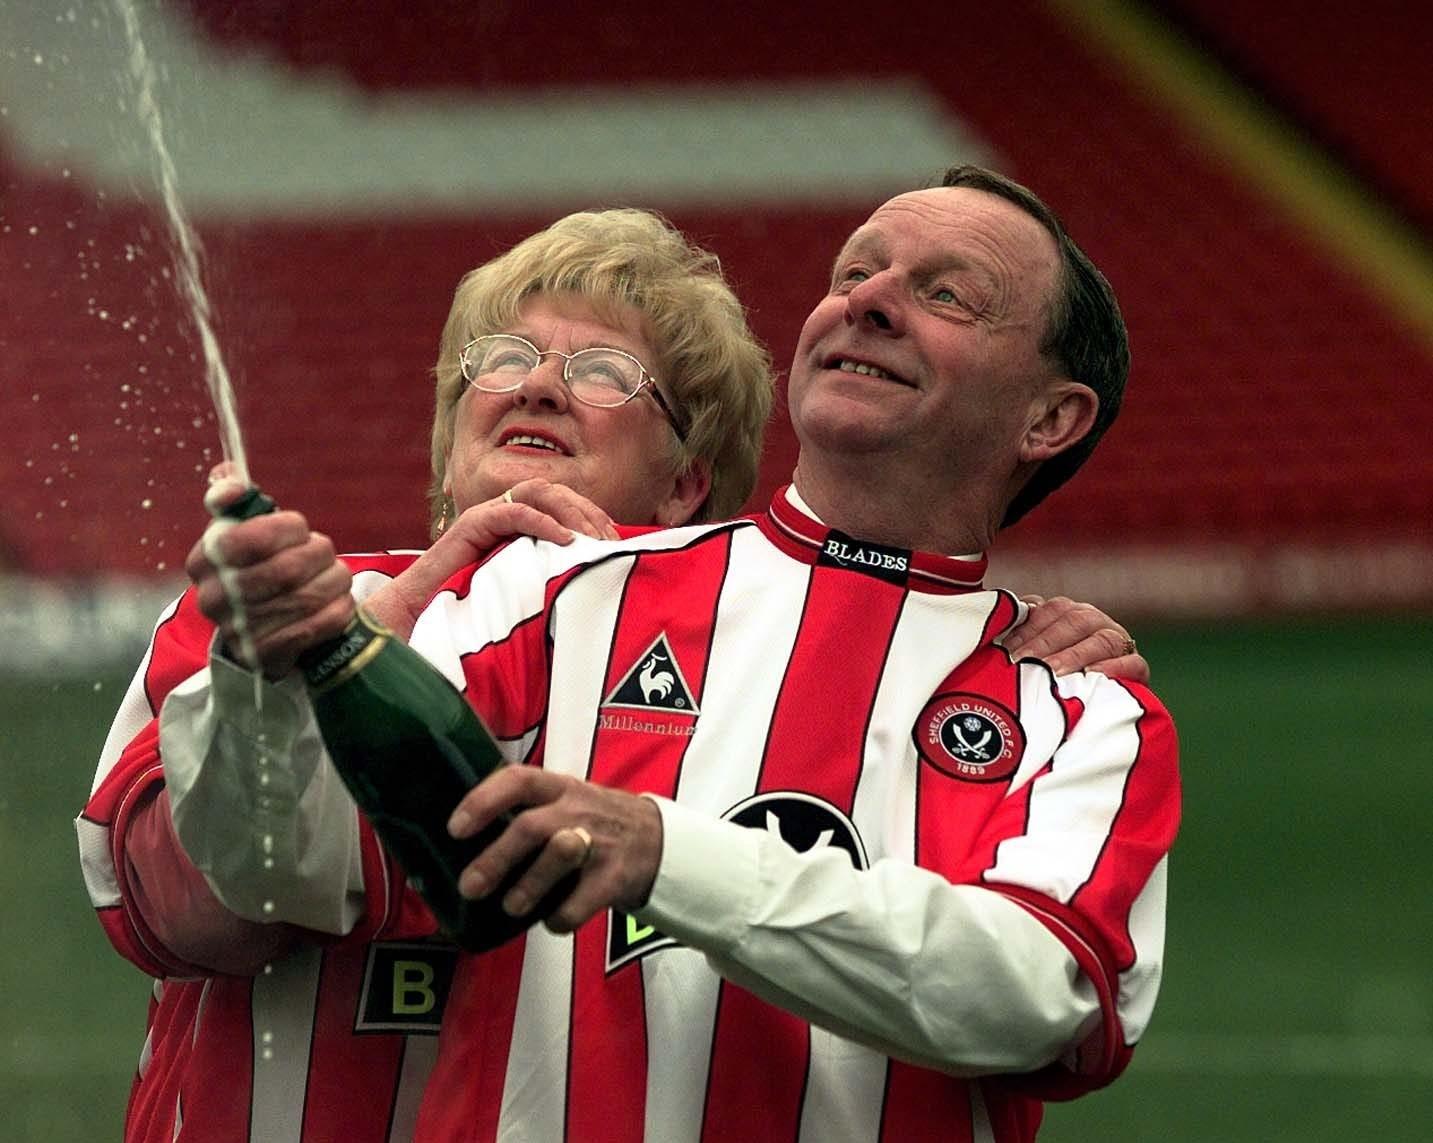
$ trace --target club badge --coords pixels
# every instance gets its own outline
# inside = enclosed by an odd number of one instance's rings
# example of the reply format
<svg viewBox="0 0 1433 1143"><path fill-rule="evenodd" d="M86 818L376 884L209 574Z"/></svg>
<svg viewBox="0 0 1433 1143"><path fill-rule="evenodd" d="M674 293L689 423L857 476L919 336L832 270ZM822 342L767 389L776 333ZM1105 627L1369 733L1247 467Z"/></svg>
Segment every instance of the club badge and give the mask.
<svg viewBox="0 0 1433 1143"><path fill-rule="evenodd" d="M967 693L946 693L934 697L923 710L913 732L913 740L922 758L941 772L955 778L975 782L994 782L1008 779L1019 765L1025 749L1024 734L1017 719L1008 709L986 697Z"/></svg>

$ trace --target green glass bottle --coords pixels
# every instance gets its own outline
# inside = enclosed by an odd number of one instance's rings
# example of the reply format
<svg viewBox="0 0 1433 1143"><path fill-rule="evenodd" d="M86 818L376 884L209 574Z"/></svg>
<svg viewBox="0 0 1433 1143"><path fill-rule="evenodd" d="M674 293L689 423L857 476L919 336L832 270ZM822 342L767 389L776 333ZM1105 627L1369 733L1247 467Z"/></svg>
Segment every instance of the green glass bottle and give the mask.
<svg viewBox="0 0 1433 1143"><path fill-rule="evenodd" d="M475 902L458 891L459 873L500 833L510 819L501 819L471 839L456 840L447 833L446 822L460 800L475 785L505 763L492 736L460 692L431 663L359 609L345 630L336 638L304 652L299 662L328 753L351 795L449 935L468 951L485 951L511 938L553 911L576 883L576 874L564 879L534 910L516 919L501 909L502 896L528 866L522 865L494 892ZM242 519L273 510L274 502L253 486L223 514Z"/></svg>

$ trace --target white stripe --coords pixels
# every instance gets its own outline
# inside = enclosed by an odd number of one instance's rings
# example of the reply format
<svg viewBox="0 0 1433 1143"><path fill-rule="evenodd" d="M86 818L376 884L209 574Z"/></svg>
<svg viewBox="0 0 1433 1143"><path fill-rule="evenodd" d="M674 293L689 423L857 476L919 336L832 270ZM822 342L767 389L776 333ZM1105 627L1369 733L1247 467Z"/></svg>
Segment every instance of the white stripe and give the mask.
<svg viewBox="0 0 1433 1143"><path fill-rule="evenodd" d="M648 1046L644 1139L673 1143L699 1143L720 979L701 953L681 946L660 951L642 961Z"/></svg>
<svg viewBox="0 0 1433 1143"><path fill-rule="evenodd" d="M799 627L800 615L788 602L802 597L809 567L778 555L754 527L736 531L721 600L740 599L744 617L734 618L719 602L702 697L702 710L675 793L678 801L717 817L749 796L756 788L774 706ZM656 953L644 967L649 1035L646 1138L693 1143L700 1139L719 989L717 977L700 956L682 949ZM764 653L753 661L747 636L754 629L765 632ZM709 755L704 765L690 761L702 754ZM734 662L742 665L737 671L721 667ZM782 578L799 581L791 587Z"/></svg>
<svg viewBox="0 0 1433 1143"><path fill-rule="evenodd" d="M910 735L920 710L947 674L950 664L966 657L977 644L997 596L987 592L957 598L913 592L906 597L873 706L865 744L865 761L854 797L852 819L873 861L892 856L907 862L914 861L916 751ZM812 1143L836 1138L873 1139L879 1136L887 1063L885 1056L814 1027L807 1089L799 1138Z"/></svg>
<svg viewBox="0 0 1433 1143"><path fill-rule="evenodd" d="M523 212L619 199L649 204L819 201L866 204L923 182L952 162L992 162L992 149L946 113L942 101L917 78L871 77L842 81L602 88L529 89L509 97L453 89L416 93L362 90L341 73L294 70L265 61L256 51L219 50L158 4L140 14L148 55L162 67L161 103L181 194L190 209L290 216L301 213L497 209ZM149 158L133 116L121 103L128 60L118 28L57 19L48 4L0 3L0 43L17 46L0 77L8 134L21 161L62 167L120 196L152 181Z"/></svg>
<svg viewBox="0 0 1433 1143"><path fill-rule="evenodd" d="M408 1143L414 1138L418 1112L426 1082L433 1069L437 1055L438 1037L431 1035L406 1035L402 1065L398 1082L388 1143Z"/></svg>
<svg viewBox="0 0 1433 1143"><path fill-rule="evenodd" d="M596 713L601 705L624 584L635 563L635 556L626 555L594 565L560 592L552 613L553 647L552 677L549 688L551 706L544 757L544 769L586 778L596 730Z"/></svg>
<svg viewBox="0 0 1433 1143"><path fill-rule="evenodd" d="M874 1140L879 1139L885 1081L889 1062L885 1056L814 1025L810 1029L810 1056L798 1138L803 1143L825 1143L832 1140Z"/></svg>
<svg viewBox="0 0 1433 1143"><path fill-rule="evenodd" d="M1120 973L1117 1007L1125 1041L1131 1043L1139 1041L1150 1023L1159 989L1150 986L1148 966L1162 964L1165 939L1167 888L1169 856L1165 855L1152 872L1151 877L1131 906L1128 922L1129 935L1135 950L1135 960L1132 969Z"/></svg>
<svg viewBox="0 0 1433 1143"><path fill-rule="evenodd" d="M76 818L75 823L79 849L82 875L92 905L95 909L120 906L122 900L109 846L110 828L83 818Z"/></svg>
<svg viewBox="0 0 1433 1143"><path fill-rule="evenodd" d="M528 930L498 1127L499 1139L561 1139L564 1129L574 944L569 936L556 936L540 925ZM554 657L549 692L565 711L595 711L599 705L622 586L635 561L630 555L606 561L586 572L561 593L550 620L554 630ZM554 772L585 778L595 732L595 718L564 717L560 714L549 719L543 767Z"/></svg>
<svg viewBox="0 0 1433 1143"><path fill-rule="evenodd" d="M309 947L270 964L252 983L253 1080L250 1143L270 1143L275 1140L301 1139L307 1079L311 1068L312 1033L322 958L322 950Z"/></svg>
<svg viewBox="0 0 1433 1143"><path fill-rule="evenodd" d="M970 1092L972 1143L995 1143L995 1134L990 1120L981 1085L976 1082L970 1082L967 1090Z"/></svg>
<svg viewBox="0 0 1433 1143"><path fill-rule="evenodd" d="M1123 785L1140 748L1136 724L1142 710L1125 690L1099 674L1074 674L1056 681L1061 695L1077 698L1086 703L1086 713L1058 750L1049 769L1035 779L1029 801L1026 833L1003 841L987 877L994 881L1026 886L1067 904L1092 875L1122 803ZM1040 720L1064 721L1059 707L1045 686L1023 687L1022 723L1039 731ZM1022 674L1049 678L1043 667L1022 666ZM1099 687L1109 688L1107 694L1096 701L1090 692ZM1050 860L1051 847L1059 848L1060 861Z"/></svg>
<svg viewBox="0 0 1433 1143"><path fill-rule="evenodd" d="M706 757L706 765L688 764L682 770L676 801L719 816L755 792L774 709L802 617L789 601L803 598L811 567L779 554L756 528L745 528L733 534L731 555L712 633L711 658L702 698L703 712L691 741L689 758ZM762 654L751 656L750 632L764 632ZM739 600L740 615L732 615L730 600Z"/></svg>
<svg viewBox="0 0 1433 1143"><path fill-rule="evenodd" d="M570 935L557 936L539 924L528 930L497 1133L499 1141L554 1140L564 1139L571 992L574 944Z"/></svg>

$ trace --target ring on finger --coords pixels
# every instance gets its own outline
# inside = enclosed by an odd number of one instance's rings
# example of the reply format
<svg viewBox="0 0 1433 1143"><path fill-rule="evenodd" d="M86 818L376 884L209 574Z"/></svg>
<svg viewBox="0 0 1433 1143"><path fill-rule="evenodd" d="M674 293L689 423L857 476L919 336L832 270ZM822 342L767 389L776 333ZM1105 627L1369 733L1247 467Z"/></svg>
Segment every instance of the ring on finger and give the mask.
<svg viewBox="0 0 1433 1143"><path fill-rule="evenodd" d="M1131 636L1127 634L1125 637L1121 652L1122 656L1126 656L1135 654L1137 649L1135 639Z"/></svg>
<svg viewBox="0 0 1433 1143"><path fill-rule="evenodd" d="M583 844L583 849L577 863L578 868L585 866L591 858L594 846L594 841L589 831L581 826L569 827L568 832L575 834Z"/></svg>
<svg viewBox="0 0 1433 1143"><path fill-rule="evenodd" d="M512 489L508 488L503 494L501 498L506 504L512 504L515 502L512 494Z"/></svg>

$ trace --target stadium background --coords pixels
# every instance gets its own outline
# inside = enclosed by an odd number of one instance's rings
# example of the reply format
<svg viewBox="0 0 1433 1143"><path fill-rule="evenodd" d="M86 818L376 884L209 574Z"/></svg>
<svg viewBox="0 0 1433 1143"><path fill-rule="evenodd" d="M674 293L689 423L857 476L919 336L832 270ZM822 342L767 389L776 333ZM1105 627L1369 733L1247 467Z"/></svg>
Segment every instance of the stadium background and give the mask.
<svg viewBox="0 0 1433 1143"><path fill-rule="evenodd" d="M1122 421L1086 471L1004 540L997 581L1095 600L1133 625L1182 732L1188 808L1173 873L1167 986L1129 1076L1106 1092L1049 1113L1046 1140L1424 1139L1433 1116L1433 1003L1426 816L1433 799L1433 244L1433 21L1415 5L1385 0L1359 6L1232 1L908 3L896 11L842 3L484 2L139 2L183 199L206 246L205 273L256 479L351 550L423 542L428 369L459 274L565 210L623 202L657 207L718 254L780 366L839 241L884 195L925 183L950 160L987 161L1040 190L1116 284L1133 336L1135 368ZM0 0L0 528L0 893L9 905L0 990L0 1138L114 1138L142 1033L145 981L108 952L77 877L69 819L82 802L108 718L197 526L204 472L219 450L193 323L171 287L170 251L114 9L96 0ZM777 417L758 497L781 481L794 454L788 426Z"/></svg>

